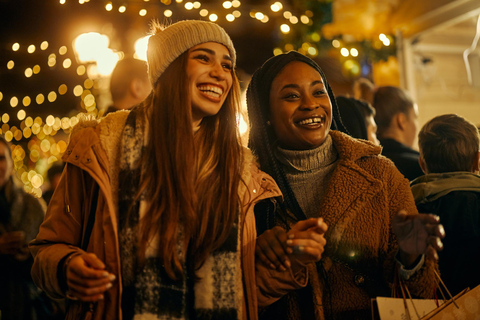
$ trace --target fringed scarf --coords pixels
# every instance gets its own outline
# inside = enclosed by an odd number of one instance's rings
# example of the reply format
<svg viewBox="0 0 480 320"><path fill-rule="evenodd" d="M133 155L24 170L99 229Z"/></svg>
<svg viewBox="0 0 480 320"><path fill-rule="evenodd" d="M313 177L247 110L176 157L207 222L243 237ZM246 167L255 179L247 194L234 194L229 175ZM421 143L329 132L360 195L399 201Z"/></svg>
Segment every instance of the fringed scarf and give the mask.
<svg viewBox="0 0 480 320"><path fill-rule="evenodd" d="M124 320L189 319L242 319L243 290L241 279L242 275L240 255L240 244L238 228L239 222L235 223L227 240L220 248L211 253L204 264L195 274L201 279L195 281L193 275L187 274L186 262L183 267L184 273L183 278L177 281L170 279L162 266L155 247L147 248L145 265L140 268L137 264L137 234L139 230L139 218L145 205L143 199L134 203L134 197L139 187L141 174L140 160L145 149L145 131L138 109L134 109L128 116L122 136L118 195L119 219L119 237L123 284L122 305ZM186 257L182 250L182 235L178 234L178 249L181 257ZM133 202L133 212L127 214ZM152 245L156 246L159 242L152 240Z"/></svg>

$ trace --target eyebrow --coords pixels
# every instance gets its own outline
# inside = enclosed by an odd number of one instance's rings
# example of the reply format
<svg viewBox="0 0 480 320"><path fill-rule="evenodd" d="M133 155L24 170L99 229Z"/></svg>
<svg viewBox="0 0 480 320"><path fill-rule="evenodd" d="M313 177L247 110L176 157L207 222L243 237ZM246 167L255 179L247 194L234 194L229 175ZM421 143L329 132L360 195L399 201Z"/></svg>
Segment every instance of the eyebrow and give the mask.
<svg viewBox="0 0 480 320"><path fill-rule="evenodd" d="M286 84L286 85L282 87L280 91L281 91L288 88L296 88L300 87L296 84ZM310 85L310 87L314 86L318 84L321 84L325 86L325 84L320 80L315 80L317 81L313 81Z"/></svg>
<svg viewBox="0 0 480 320"><path fill-rule="evenodd" d="M216 54L217 53L213 50L207 48L203 48L202 47L194 49L190 52L203 51L207 53L215 56ZM231 57L228 55L224 55L223 58L224 59L231 61L233 61Z"/></svg>

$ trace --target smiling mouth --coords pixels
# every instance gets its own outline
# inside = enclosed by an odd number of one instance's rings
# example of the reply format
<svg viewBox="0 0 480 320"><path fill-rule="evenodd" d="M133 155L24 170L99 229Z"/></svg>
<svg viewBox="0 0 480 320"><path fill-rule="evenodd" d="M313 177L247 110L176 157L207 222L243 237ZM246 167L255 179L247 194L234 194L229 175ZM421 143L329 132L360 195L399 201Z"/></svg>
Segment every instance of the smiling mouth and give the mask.
<svg viewBox="0 0 480 320"><path fill-rule="evenodd" d="M223 89L219 87L215 86L207 85L199 85L198 88L201 92L207 96L217 99L223 94Z"/></svg>
<svg viewBox="0 0 480 320"><path fill-rule="evenodd" d="M323 126L323 125L325 121L325 116L316 116L318 117L314 117L301 120L295 123L298 125L303 126Z"/></svg>

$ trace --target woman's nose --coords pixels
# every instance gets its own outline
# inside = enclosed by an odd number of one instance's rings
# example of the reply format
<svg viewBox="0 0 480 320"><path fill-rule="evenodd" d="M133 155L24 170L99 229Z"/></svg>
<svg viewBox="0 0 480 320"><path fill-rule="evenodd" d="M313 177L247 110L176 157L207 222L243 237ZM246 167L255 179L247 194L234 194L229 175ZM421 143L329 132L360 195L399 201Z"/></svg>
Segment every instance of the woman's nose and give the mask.
<svg viewBox="0 0 480 320"><path fill-rule="evenodd" d="M301 108L312 110L318 108L318 104L314 97L307 95L303 97Z"/></svg>

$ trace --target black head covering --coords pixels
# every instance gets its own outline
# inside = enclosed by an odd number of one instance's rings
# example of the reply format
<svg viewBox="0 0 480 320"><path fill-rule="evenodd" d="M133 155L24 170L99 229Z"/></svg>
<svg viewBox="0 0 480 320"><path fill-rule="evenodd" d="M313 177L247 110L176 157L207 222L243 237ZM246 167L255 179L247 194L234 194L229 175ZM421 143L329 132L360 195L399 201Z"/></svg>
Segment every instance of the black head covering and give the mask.
<svg viewBox="0 0 480 320"><path fill-rule="evenodd" d="M262 170L270 174L275 180L279 186L284 196L285 201L283 205L286 205L290 211L294 213L298 219L304 219L306 218L298 203L281 167L279 165L273 153L274 144L277 139L272 129L267 123L269 116L269 99L271 86L274 79L286 65L292 62L297 61L305 63L318 71L322 78L332 105L332 120L331 129L346 132L346 130L342 123L339 112L333 92L321 68L311 59L295 51L290 51L289 53L277 55L267 60L253 75L247 90L247 105L251 129L249 139L249 146L258 158Z"/></svg>
<svg viewBox="0 0 480 320"><path fill-rule="evenodd" d="M340 96L336 98L338 107L341 115L342 121L349 133L352 137L361 139L368 140L367 126L366 121L366 112L362 112L362 108L370 108L367 103L353 98ZM367 105L361 105L366 103Z"/></svg>

